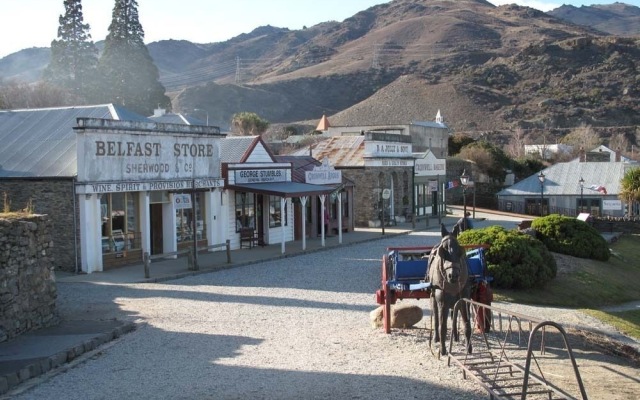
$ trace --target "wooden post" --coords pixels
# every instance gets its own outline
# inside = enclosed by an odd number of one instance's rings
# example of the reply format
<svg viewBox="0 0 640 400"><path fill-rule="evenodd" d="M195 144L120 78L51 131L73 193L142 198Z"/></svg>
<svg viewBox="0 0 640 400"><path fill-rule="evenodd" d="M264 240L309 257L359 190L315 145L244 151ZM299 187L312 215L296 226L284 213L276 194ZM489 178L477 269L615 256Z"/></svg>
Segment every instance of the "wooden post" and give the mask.
<svg viewBox="0 0 640 400"><path fill-rule="evenodd" d="M228 238L226 241L226 245L227 263L229 264L232 262L231 259L230 240Z"/></svg>
<svg viewBox="0 0 640 400"><path fill-rule="evenodd" d="M188 265L188 270L194 270L194 266L193 261L194 263L193 253L193 249L189 249L188 252L188 257L187 261Z"/></svg>
<svg viewBox="0 0 640 400"><path fill-rule="evenodd" d="M145 278L150 278L150 265L149 267L150 261L150 256L148 252L144 252L143 256L144 268L144 272Z"/></svg>

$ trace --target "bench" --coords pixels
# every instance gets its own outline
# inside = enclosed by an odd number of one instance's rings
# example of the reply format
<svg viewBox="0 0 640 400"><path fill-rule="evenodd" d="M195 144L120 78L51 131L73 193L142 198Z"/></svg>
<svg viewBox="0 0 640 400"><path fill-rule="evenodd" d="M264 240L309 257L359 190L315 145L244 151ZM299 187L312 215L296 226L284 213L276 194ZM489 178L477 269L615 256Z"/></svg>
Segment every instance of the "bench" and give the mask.
<svg viewBox="0 0 640 400"><path fill-rule="evenodd" d="M244 246L248 248L252 248L256 243L257 240L255 232L253 228L241 228L240 232L239 230L240 236L240 246L241 250Z"/></svg>

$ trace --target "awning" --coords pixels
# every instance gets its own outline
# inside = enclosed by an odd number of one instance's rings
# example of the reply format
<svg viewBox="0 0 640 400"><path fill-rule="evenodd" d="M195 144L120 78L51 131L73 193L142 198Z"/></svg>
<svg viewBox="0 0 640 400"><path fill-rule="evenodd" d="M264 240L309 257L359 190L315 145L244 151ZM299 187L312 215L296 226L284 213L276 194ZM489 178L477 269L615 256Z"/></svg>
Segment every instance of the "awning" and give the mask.
<svg viewBox="0 0 640 400"><path fill-rule="evenodd" d="M232 190L259 193L287 198L328 194L336 190L336 186L322 185L316 185L304 183L292 182L286 182L258 183L251 183L231 185L226 187Z"/></svg>

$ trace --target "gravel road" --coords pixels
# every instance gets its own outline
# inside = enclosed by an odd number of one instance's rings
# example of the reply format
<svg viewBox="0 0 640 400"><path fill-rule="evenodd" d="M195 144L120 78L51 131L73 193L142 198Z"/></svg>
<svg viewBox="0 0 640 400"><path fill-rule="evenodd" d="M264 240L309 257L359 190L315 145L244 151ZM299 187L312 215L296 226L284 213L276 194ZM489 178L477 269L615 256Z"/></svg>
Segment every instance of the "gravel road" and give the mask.
<svg viewBox="0 0 640 400"><path fill-rule="evenodd" d="M191 277L159 284L99 285L84 283L59 283L59 307L64 317L76 319L115 318L137 322L141 327L78 366L42 382L16 399L265 399L377 399L384 398L419 399L486 399L488 394L471 380L464 380L460 370L434 358L428 350L426 336L414 330L385 335L371 327L368 313L375 308L374 292L379 286L382 254L387 246L433 245L440 239L438 231L385 238L381 240ZM428 316L427 302L418 302Z"/></svg>

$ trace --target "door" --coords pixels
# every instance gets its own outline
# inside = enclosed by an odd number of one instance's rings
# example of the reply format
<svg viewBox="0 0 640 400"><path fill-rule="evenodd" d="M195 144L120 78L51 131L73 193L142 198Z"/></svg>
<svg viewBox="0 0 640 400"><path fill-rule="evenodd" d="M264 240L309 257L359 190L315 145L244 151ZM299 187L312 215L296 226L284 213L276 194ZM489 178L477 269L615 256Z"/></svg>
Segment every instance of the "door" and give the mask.
<svg viewBox="0 0 640 400"><path fill-rule="evenodd" d="M150 232L151 250L151 254L163 254L163 223L162 214L163 204L150 204Z"/></svg>

